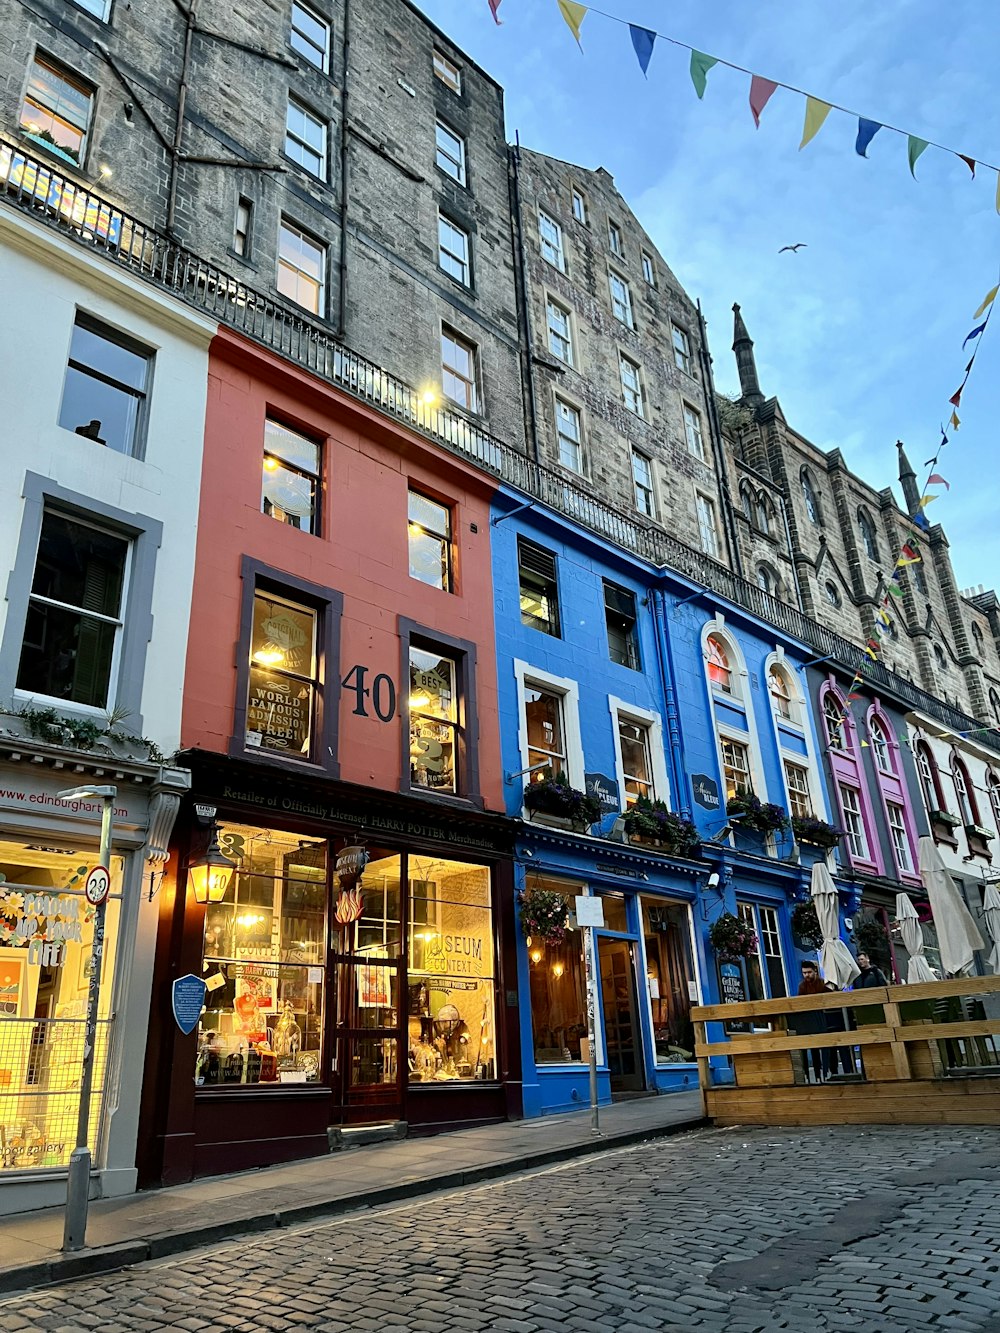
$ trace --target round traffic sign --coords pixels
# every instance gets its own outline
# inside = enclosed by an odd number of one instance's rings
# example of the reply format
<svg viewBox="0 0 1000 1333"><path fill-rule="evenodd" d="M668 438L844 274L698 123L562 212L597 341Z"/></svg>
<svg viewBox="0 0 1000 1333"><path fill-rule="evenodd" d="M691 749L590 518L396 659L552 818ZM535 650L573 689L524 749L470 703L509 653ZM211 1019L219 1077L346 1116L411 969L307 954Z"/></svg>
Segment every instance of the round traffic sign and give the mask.
<svg viewBox="0 0 1000 1333"><path fill-rule="evenodd" d="M84 890L87 901L94 906L100 905L107 898L110 888L110 872L105 866L98 866L91 870L87 877Z"/></svg>

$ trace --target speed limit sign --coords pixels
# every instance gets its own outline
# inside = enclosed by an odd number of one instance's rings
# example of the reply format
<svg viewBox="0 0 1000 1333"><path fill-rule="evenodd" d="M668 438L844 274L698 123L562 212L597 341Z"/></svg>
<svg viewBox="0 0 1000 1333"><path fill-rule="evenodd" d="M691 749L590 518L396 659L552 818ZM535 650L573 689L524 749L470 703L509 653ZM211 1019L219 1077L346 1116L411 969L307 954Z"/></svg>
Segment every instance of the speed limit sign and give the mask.
<svg viewBox="0 0 1000 1333"><path fill-rule="evenodd" d="M84 890L87 901L95 907L100 905L107 897L110 889L110 877L109 870L103 866L98 866L91 870L87 877Z"/></svg>

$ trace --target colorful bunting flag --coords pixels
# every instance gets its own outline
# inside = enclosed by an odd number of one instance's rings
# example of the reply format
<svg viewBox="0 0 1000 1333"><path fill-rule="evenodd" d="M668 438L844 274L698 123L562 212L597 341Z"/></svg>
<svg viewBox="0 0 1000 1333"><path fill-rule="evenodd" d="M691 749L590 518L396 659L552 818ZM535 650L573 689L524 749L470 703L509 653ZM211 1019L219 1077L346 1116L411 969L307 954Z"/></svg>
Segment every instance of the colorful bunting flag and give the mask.
<svg viewBox="0 0 1000 1333"><path fill-rule="evenodd" d="M928 141L913 135L908 135L908 160L911 173L915 180L915 166L918 159L928 146Z"/></svg>
<svg viewBox="0 0 1000 1333"><path fill-rule="evenodd" d="M719 62L716 58L699 51L692 49L690 64L690 75L699 99L703 99L706 88L708 71Z"/></svg>
<svg viewBox="0 0 1000 1333"><path fill-rule="evenodd" d="M654 46L656 35L653 31L629 23L629 30L633 46L643 74L648 77L647 72Z"/></svg>
<svg viewBox="0 0 1000 1333"><path fill-rule="evenodd" d="M963 154L957 154L966 164L969 167L973 180L975 176L976 166L976 160Z"/></svg>
<svg viewBox="0 0 1000 1333"><path fill-rule="evenodd" d="M917 514L913 515L911 521L924 532L928 533L930 529L930 525L926 517L922 512L918 512Z"/></svg>
<svg viewBox="0 0 1000 1333"><path fill-rule="evenodd" d="M928 479L927 485L944 485L946 489L950 491L950 483L941 475L937 473L932 473Z"/></svg>
<svg viewBox="0 0 1000 1333"><path fill-rule="evenodd" d="M803 135L799 147L800 151L815 137L831 110L831 105L810 95L807 96Z"/></svg>
<svg viewBox="0 0 1000 1333"><path fill-rule="evenodd" d="M888 586L888 590L891 595L900 598L904 597L903 589L896 582L891 582Z"/></svg>
<svg viewBox="0 0 1000 1333"><path fill-rule="evenodd" d="M875 135L884 125L863 117L859 117L857 138L855 147L858 154L867 158L867 149Z"/></svg>
<svg viewBox="0 0 1000 1333"><path fill-rule="evenodd" d="M981 335L986 327L986 320L984 322L973 328L967 335L963 342L962 346L963 350L968 342L972 339Z"/></svg>
<svg viewBox="0 0 1000 1333"><path fill-rule="evenodd" d="M862 740L861 743L861 747L864 748L870 748L869 743L868 741Z"/></svg>
<svg viewBox="0 0 1000 1333"><path fill-rule="evenodd" d="M955 411L953 411L949 420L951 425L954 430L958 430L960 427L960 420Z"/></svg>
<svg viewBox="0 0 1000 1333"><path fill-rule="evenodd" d="M964 383L948 400L956 409L960 404L961 394L964 387Z"/></svg>
<svg viewBox="0 0 1000 1333"><path fill-rule="evenodd" d="M920 499L918 508L922 510L923 509L937 498L939 498L935 495L925 494Z"/></svg>
<svg viewBox="0 0 1000 1333"><path fill-rule="evenodd" d="M573 34L582 52L582 44L580 40L580 31L582 23L588 11L587 7L572 0L556 0L563 17Z"/></svg>
<svg viewBox="0 0 1000 1333"><path fill-rule="evenodd" d="M498 16L498 9L503 0L487 0L495 22L499 27L502 23Z"/></svg>
<svg viewBox="0 0 1000 1333"><path fill-rule="evenodd" d="M991 288L974 314L973 318L978 318L994 300L1000 287L999 284Z"/></svg>
<svg viewBox="0 0 1000 1333"><path fill-rule="evenodd" d="M779 85L775 82L753 73L751 80L749 103L756 127L759 128L761 114Z"/></svg>

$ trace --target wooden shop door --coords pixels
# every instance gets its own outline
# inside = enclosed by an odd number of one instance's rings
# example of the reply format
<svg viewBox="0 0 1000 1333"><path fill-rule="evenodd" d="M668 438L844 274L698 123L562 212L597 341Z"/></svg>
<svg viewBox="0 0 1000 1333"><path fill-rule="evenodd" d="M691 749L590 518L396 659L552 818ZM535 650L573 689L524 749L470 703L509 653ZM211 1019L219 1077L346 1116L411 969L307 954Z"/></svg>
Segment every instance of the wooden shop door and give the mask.
<svg viewBox="0 0 1000 1333"><path fill-rule="evenodd" d="M403 958L334 953L333 959L337 981L336 1066L344 1124L363 1124L403 1119L403 1092L407 1070L407 1050L403 998L405 994Z"/></svg>

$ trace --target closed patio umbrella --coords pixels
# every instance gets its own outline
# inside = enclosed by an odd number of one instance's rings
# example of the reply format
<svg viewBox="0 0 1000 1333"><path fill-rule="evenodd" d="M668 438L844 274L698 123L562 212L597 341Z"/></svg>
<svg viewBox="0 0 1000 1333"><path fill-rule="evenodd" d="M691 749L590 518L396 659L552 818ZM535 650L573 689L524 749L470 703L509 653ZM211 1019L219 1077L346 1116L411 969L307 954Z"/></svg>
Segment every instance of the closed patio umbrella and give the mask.
<svg viewBox="0 0 1000 1333"><path fill-rule="evenodd" d="M840 939L837 889L827 866L821 862L816 862L812 868L811 893L823 938L820 956L820 966L824 978L836 982L838 988L844 988L859 975L859 968L847 945Z"/></svg>
<svg viewBox="0 0 1000 1333"><path fill-rule="evenodd" d="M969 972L972 968L974 951L986 948L981 935L957 887L945 867L935 844L929 836L919 838L919 870L928 898L936 930L943 968L949 975L959 975Z"/></svg>
<svg viewBox="0 0 1000 1333"><path fill-rule="evenodd" d="M896 921L899 926L902 942L909 955L906 980L910 984L937 980L924 955L924 938L918 915L909 896L904 892L899 892L896 896Z"/></svg>
<svg viewBox="0 0 1000 1333"><path fill-rule="evenodd" d="M989 961L995 974L1000 974L1000 891L992 884L987 886L984 895L983 914L987 930L991 938L993 946L989 955Z"/></svg>

